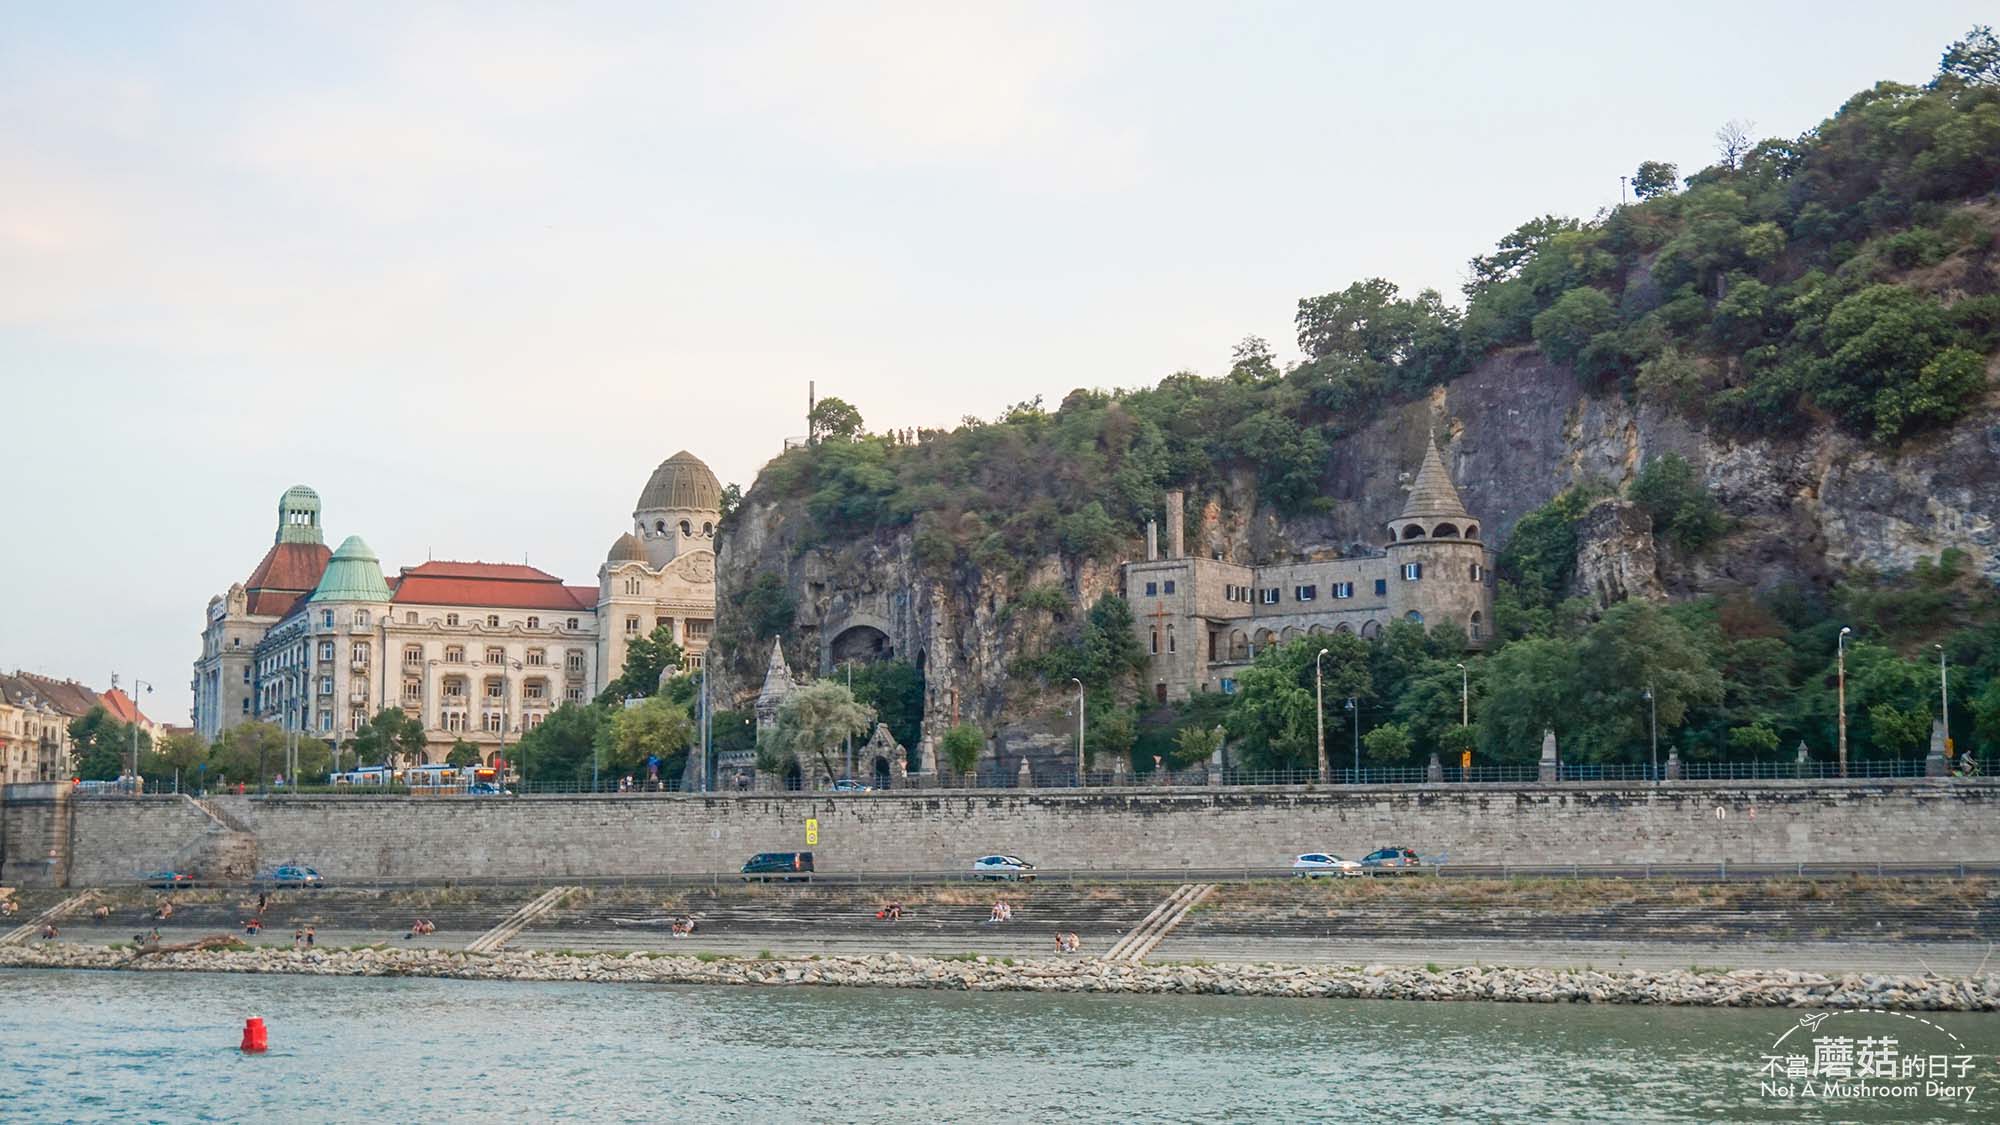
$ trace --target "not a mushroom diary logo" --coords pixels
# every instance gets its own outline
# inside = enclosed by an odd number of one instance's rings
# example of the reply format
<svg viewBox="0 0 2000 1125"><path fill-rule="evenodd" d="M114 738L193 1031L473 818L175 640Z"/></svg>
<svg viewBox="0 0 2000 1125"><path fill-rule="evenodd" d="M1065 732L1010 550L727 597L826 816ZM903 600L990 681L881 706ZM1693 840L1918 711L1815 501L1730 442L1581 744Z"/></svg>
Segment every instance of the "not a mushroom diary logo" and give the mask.
<svg viewBox="0 0 2000 1125"><path fill-rule="evenodd" d="M1979 1059L1955 1033L1919 1015L1878 1009L1816 1011L1787 1028L1760 1057L1755 1073L1761 1098L1834 1103L1876 1101L1952 1103L1963 1107L1972 1104L1983 1076Z"/></svg>

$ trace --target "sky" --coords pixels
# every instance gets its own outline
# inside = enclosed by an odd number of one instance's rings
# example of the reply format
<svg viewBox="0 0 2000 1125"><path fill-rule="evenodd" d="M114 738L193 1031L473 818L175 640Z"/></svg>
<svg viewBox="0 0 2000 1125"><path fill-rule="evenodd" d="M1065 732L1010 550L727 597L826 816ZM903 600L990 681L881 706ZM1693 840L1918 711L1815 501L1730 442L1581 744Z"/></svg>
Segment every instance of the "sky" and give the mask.
<svg viewBox="0 0 2000 1125"><path fill-rule="evenodd" d="M1179 369L1221 374L1236 340L1260 334L1289 358L1296 301L1374 275L1457 299L1466 259L1545 211L1585 217L1619 201L1619 177L1649 158L1702 167L1725 120L1754 121L1757 136L1797 136L1877 79L1927 80L1944 46L1993 13L1987 3L1411 4L750 4L5 4L0 40L0 467L10 484L0 572L0 667L155 686L141 702L156 719L184 722L206 600L246 577L272 540L279 494L299 482L321 493L329 545L358 532L393 570L431 557L527 562L589 584L654 465L684 447L744 486L803 424L808 381L857 405L871 428L944 425L1078 387L1143 386Z"/></svg>

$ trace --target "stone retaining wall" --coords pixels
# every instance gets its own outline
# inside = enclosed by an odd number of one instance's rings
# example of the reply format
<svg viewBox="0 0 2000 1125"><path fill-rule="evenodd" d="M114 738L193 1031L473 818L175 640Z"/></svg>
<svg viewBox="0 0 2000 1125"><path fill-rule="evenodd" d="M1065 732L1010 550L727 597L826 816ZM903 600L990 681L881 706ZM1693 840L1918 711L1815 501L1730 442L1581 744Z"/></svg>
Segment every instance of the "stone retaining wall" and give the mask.
<svg viewBox="0 0 2000 1125"><path fill-rule="evenodd" d="M307 863L334 879L620 876L734 870L752 852L806 849L806 821L818 821L817 866L822 873L959 870L980 853L1015 852L1053 869L1274 867L1314 848L1355 856L1391 843L1464 863L1853 863L2000 859L2000 783L1951 781L1830 785L1798 782L1456 787L1380 787L1318 791L1284 788L1058 790L828 794L660 795L499 798L321 797L227 798L228 816L254 830L263 864ZM29 885L117 882L190 856L211 822L182 798L74 800L8 797L0 843L0 880ZM67 854L59 864L44 856L56 835Z"/></svg>

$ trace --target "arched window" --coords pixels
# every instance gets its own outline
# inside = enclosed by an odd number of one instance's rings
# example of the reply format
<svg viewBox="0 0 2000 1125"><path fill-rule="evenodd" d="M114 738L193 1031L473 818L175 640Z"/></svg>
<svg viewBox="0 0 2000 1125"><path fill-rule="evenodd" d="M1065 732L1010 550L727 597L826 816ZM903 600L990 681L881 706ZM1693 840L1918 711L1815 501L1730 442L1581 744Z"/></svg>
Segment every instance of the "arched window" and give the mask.
<svg viewBox="0 0 2000 1125"><path fill-rule="evenodd" d="M1401 538L1404 540L1413 540L1423 538L1425 534L1424 529L1419 525L1415 524L1411 524L1406 526L1403 530Z"/></svg>
<svg viewBox="0 0 2000 1125"><path fill-rule="evenodd" d="M1360 629L1360 636L1367 639L1372 639L1379 635L1380 631L1380 626L1378 622L1371 620L1362 625Z"/></svg>
<svg viewBox="0 0 2000 1125"><path fill-rule="evenodd" d="M1229 644L1229 659L1233 661L1240 661L1248 658L1249 650L1248 638L1242 630L1236 630L1231 633Z"/></svg>
<svg viewBox="0 0 2000 1125"><path fill-rule="evenodd" d="M1464 538L1471 540L1477 540L1479 537L1479 530L1477 524L1467 525L1467 527L1464 532Z"/></svg>
<svg viewBox="0 0 2000 1125"><path fill-rule="evenodd" d="M702 533L704 537L712 537L713 533L713 523L705 521L702 526Z"/></svg>
<svg viewBox="0 0 2000 1125"><path fill-rule="evenodd" d="M1342 622L1336 626L1335 633L1343 635L1351 635L1353 631L1349 624Z"/></svg>
<svg viewBox="0 0 2000 1125"><path fill-rule="evenodd" d="M640 580L635 577L626 577L624 585L624 592L628 595L636 595L640 593Z"/></svg>
<svg viewBox="0 0 2000 1125"><path fill-rule="evenodd" d="M1307 633L1310 636L1324 635L1326 631L1324 626L1320 624L1313 624L1308 628Z"/></svg>
<svg viewBox="0 0 2000 1125"><path fill-rule="evenodd" d="M663 534L667 531L667 526L664 520L656 520L655 527L655 532Z"/></svg>
<svg viewBox="0 0 2000 1125"><path fill-rule="evenodd" d="M1478 611L1473 611L1470 616L1468 628L1468 634L1470 638L1476 640L1481 638L1482 632L1482 613Z"/></svg>
<svg viewBox="0 0 2000 1125"><path fill-rule="evenodd" d="M1150 654L1158 655L1160 648L1160 633L1158 628L1155 628L1150 631Z"/></svg>
<svg viewBox="0 0 2000 1125"><path fill-rule="evenodd" d="M1166 628L1167 650L1171 655L1177 651L1174 627L1169 624Z"/></svg>
<svg viewBox="0 0 2000 1125"><path fill-rule="evenodd" d="M1459 533L1456 526L1449 523L1437 524L1430 534L1434 538L1457 538Z"/></svg>
<svg viewBox="0 0 2000 1125"><path fill-rule="evenodd" d="M1411 610L1405 614L1406 620L1416 623L1421 624L1424 620L1422 615L1419 611Z"/></svg>
<svg viewBox="0 0 2000 1125"><path fill-rule="evenodd" d="M679 524L680 534L685 537L692 537L692 527L690 521L686 520L682 520Z"/></svg>

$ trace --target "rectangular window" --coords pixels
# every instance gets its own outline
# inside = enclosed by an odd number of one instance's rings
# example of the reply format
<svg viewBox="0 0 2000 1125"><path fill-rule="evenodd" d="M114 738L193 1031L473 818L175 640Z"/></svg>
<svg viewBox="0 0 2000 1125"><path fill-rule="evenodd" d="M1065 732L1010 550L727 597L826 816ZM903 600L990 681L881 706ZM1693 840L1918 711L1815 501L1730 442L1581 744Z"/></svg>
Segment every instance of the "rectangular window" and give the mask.
<svg viewBox="0 0 2000 1125"><path fill-rule="evenodd" d="M1422 574L1422 563L1408 563L1402 565L1402 576L1404 581L1415 581L1420 579Z"/></svg>
<svg viewBox="0 0 2000 1125"><path fill-rule="evenodd" d="M685 623L685 636L691 640L704 640L708 638L711 632L712 622L706 619L688 619Z"/></svg>
<svg viewBox="0 0 2000 1125"><path fill-rule="evenodd" d="M422 664L422 650L420 646L411 645L404 648L403 653L403 665L408 666L417 666Z"/></svg>
<svg viewBox="0 0 2000 1125"><path fill-rule="evenodd" d="M500 628L500 619L498 615L489 615L487 619L487 624L488 628Z"/></svg>
<svg viewBox="0 0 2000 1125"><path fill-rule="evenodd" d="M635 615L626 616L625 623L625 632L627 636L637 636L640 628L640 618Z"/></svg>
<svg viewBox="0 0 2000 1125"><path fill-rule="evenodd" d="M465 663L465 651L463 647L454 645L446 648L444 654L444 660L448 663Z"/></svg>
<svg viewBox="0 0 2000 1125"><path fill-rule="evenodd" d="M672 622L672 617L655 617L655 629L665 627L671 630Z"/></svg>
<svg viewBox="0 0 2000 1125"><path fill-rule="evenodd" d="M1163 590L1166 595L1173 595L1176 591L1176 585L1175 580L1165 580L1163 584Z"/></svg>
<svg viewBox="0 0 2000 1125"><path fill-rule="evenodd" d="M351 646L351 658L354 663L366 665L369 661L371 654L370 646L365 643L357 643Z"/></svg>
<svg viewBox="0 0 2000 1125"><path fill-rule="evenodd" d="M1482 570L1480 564L1475 562L1470 565L1470 580L1476 583L1481 580Z"/></svg>
<svg viewBox="0 0 2000 1125"><path fill-rule="evenodd" d="M539 617L535 616L531 616L526 619L526 627L530 629L536 629L540 628L540 624Z"/></svg>
<svg viewBox="0 0 2000 1125"><path fill-rule="evenodd" d="M490 664L499 664L504 662L505 654L502 648L489 646L484 651L484 662Z"/></svg>
<svg viewBox="0 0 2000 1125"><path fill-rule="evenodd" d="M567 619L566 628L571 630L575 630L579 628L579 618L572 617Z"/></svg>
<svg viewBox="0 0 2000 1125"><path fill-rule="evenodd" d="M579 673L583 671L583 654L577 650L572 650L567 653L566 664L567 670L574 673Z"/></svg>
<svg viewBox="0 0 2000 1125"><path fill-rule="evenodd" d="M1303 585L1295 587L1295 600L1302 602L1316 600L1317 592L1317 585Z"/></svg>
<svg viewBox="0 0 2000 1125"><path fill-rule="evenodd" d="M334 623L334 613L330 610L324 610L322 613L322 623L323 627L332 627Z"/></svg>
<svg viewBox="0 0 2000 1125"><path fill-rule="evenodd" d="M1332 596L1336 599L1349 599L1353 597L1353 585L1350 581L1343 583L1334 583L1332 587Z"/></svg>
<svg viewBox="0 0 2000 1125"><path fill-rule="evenodd" d="M408 611L405 615L405 624L414 625L418 624L418 614L414 611Z"/></svg>
<svg viewBox="0 0 2000 1125"><path fill-rule="evenodd" d="M1374 585L1374 592L1377 597L1381 597L1386 596L1387 586L1386 579L1376 579Z"/></svg>
<svg viewBox="0 0 2000 1125"><path fill-rule="evenodd" d="M334 689L332 677L322 677L320 681L319 694L324 695L329 695L333 694Z"/></svg>
<svg viewBox="0 0 2000 1125"><path fill-rule="evenodd" d="M543 666L547 663L545 650L538 648L528 649L526 656L526 664L533 666Z"/></svg>
<svg viewBox="0 0 2000 1125"><path fill-rule="evenodd" d="M446 616L446 625L450 627L456 627L460 625L460 615L456 613L448 613Z"/></svg>
<svg viewBox="0 0 2000 1125"><path fill-rule="evenodd" d="M1154 582L1147 582L1145 585L1145 594L1148 596L1157 596L1157 584Z"/></svg>
<svg viewBox="0 0 2000 1125"><path fill-rule="evenodd" d="M421 698L421 682L416 680L406 680L403 684L403 697L406 701L415 702Z"/></svg>
<svg viewBox="0 0 2000 1125"><path fill-rule="evenodd" d="M319 646L319 652L318 659L322 661L332 661L335 657L335 647L333 642L329 641L324 641Z"/></svg>
<svg viewBox="0 0 2000 1125"><path fill-rule="evenodd" d="M540 681L530 681L523 686L524 699L532 701L539 701L546 698L546 685Z"/></svg>
<svg viewBox="0 0 2000 1125"><path fill-rule="evenodd" d="M485 693L487 698L492 699L500 699L503 695L503 685L501 681L497 680L488 680L485 685Z"/></svg>
<svg viewBox="0 0 2000 1125"><path fill-rule="evenodd" d="M1223 694L1235 694L1236 690L1236 681L1231 678L1223 678L1220 682L1220 687Z"/></svg>
<svg viewBox="0 0 2000 1125"><path fill-rule="evenodd" d="M1278 604L1280 592L1278 588L1266 588L1262 590L1263 599L1263 604L1272 605Z"/></svg>
<svg viewBox="0 0 2000 1125"><path fill-rule="evenodd" d="M1159 653L1159 645L1160 639L1158 630L1152 630L1150 634L1150 653L1156 655Z"/></svg>
<svg viewBox="0 0 2000 1125"><path fill-rule="evenodd" d="M443 716L445 729L454 732L462 732L465 728L465 717L463 712L457 711L446 711Z"/></svg>
<svg viewBox="0 0 2000 1125"><path fill-rule="evenodd" d="M565 701L573 703L582 701L582 687L571 686L565 689Z"/></svg>
<svg viewBox="0 0 2000 1125"><path fill-rule="evenodd" d="M484 728L487 732L494 733L500 732L503 719L502 713L489 711L483 714Z"/></svg>
<svg viewBox="0 0 2000 1125"><path fill-rule="evenodd" d="M1177 652L1176 639L1172 625L1167 628L1167 642L1168 652L1171 654Z"/></svg>

